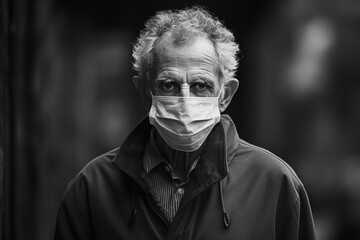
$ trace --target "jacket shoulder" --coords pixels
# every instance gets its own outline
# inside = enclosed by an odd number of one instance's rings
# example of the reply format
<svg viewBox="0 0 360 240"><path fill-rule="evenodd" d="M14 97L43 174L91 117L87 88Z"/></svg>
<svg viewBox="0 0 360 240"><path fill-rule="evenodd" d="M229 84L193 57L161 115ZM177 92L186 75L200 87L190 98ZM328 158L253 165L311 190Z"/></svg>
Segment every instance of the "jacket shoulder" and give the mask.
<svg viewBox="0 0 360 240"><path fill-rule="evenodd" d="M112 163L116 156L120 148L121 147L118 147L98 156L91 160L80 172L82 174L86 176L89 175L93 174L94 171L109 167L113 167L113 165Z"/></svg>
<svg viewBox="0 0 360 240"><path fill-rule="evenodd" d="M93 239L92 225L92 214L94 214L101 202L113 199L109 193L114 192L120 192L113 188L118 187L122 190L122 188L114 184L112 183L121 181L121 175L122 176L112 163L112 160L115 158L118 148L99 156L90 161L69 183L64 194L59 208L56 226L55 239Z"/></svg>
<svg viewBox="0 0 360 240"><path fill-rule="evenodd" d="M97 181L101 181L104 177L104 175L111 175L111 171L112 172L116 171L118 174L118 169L114 166L113 161L117 154L119 147L98 156L93 159L78 172L68 184L65 192L65 196L69 194L69 192L78 192L81 190L85 190L92 185Z"/></svg>
<svg viewBox="0 0 360 240"><path fill-rule="evenodd" d="M244 140L239 138L237 151L232 162L233 164L243 168L243 167L248 168L249 171L260 174L267 177L268 179L279 180L286 180L298 191L303 188L303 184L291 166L282 159L271 152L265 149L249 143Z"/></svg>

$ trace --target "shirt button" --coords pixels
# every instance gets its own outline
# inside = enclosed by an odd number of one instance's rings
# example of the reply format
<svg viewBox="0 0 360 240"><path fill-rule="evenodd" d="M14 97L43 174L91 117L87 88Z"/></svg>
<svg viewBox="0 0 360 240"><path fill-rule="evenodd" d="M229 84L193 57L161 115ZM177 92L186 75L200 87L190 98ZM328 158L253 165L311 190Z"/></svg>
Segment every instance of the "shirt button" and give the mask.
<svg viewBox="0 0 360 240"><path fill-rule="evenodd" d="M180 188L177 189L178 194L183 195L184 193L184 189L180 187Z"/></svg>
<svg viewBox="0 0 360 240"><path fill-rule="evenodd" d="M165 166L165 168L164 168L166 172L170 172L170 167L169 166Z"/></svg>

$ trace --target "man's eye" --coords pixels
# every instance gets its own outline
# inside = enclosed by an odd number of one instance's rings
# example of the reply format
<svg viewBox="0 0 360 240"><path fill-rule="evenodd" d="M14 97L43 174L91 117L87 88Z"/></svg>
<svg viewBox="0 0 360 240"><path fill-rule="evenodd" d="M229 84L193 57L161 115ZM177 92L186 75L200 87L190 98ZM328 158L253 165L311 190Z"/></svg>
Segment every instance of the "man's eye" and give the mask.
<svg viewBox="0 0 360 240"><path fill-rule="evenodd" d="M171 91L174 90L175 86L176 87L174 83L172 82L166 82L162 84L162 88L167 91Z"/></svg>
<svg viewBox="0 0 360 240"><path fill-rule="evenodd" d="M195 83L193 86L196 90L201 91L207 90L208 86L207 84L203 83Z"/></svg>

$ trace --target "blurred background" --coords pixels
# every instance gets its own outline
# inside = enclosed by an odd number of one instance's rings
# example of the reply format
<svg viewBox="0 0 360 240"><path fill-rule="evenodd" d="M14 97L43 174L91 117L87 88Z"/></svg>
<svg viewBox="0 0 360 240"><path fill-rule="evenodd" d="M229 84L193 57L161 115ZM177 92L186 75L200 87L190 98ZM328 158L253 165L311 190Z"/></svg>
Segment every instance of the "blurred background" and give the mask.
<svg viewBox="0 0 360 240"><path fill-rule="evenodd" d="M272 151L291 165L305 184L312 205L318 240L347 240L360 239L360 14L360 2L355 0L286 0L178 1L63 0L1 0L0 5L0 210L0 238L6 240L43 240L52 239L56 217L56 212L67 184L76 173L94 157L120 145L129 132L146 115L132 84L131 50L144 21L159 10L189 6L196 4L205 5L234 32L244 57L241 61L237 75L241 85L227 112L232 116L241 138Z"/></svg>

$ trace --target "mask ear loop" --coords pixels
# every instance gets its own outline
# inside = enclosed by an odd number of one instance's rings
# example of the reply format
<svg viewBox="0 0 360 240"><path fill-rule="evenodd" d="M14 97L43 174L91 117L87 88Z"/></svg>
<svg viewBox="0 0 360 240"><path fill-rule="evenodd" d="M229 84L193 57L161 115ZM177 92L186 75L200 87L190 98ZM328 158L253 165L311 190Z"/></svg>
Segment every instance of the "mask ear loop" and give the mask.
<svg viewBox="0 0 360 240"><path fill-rule="evenodd" d="M221 86L220 90L218 94L217 98L220 98L221 94L224 89L225 84L224 82Z"/></svg>
<svg viewBox="0 0 360 240"><path fill-rule="evenodd" d="M219 107L221 103L221 99L220 99L222 92L223 92L225 83L223 83L220 89L219 93L217 97L217 102L219 110L220 112L220 108ZM220 113L221 115L221 112Z"/></svg>

